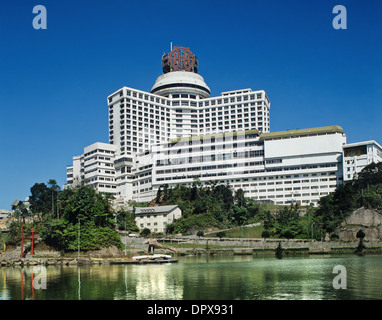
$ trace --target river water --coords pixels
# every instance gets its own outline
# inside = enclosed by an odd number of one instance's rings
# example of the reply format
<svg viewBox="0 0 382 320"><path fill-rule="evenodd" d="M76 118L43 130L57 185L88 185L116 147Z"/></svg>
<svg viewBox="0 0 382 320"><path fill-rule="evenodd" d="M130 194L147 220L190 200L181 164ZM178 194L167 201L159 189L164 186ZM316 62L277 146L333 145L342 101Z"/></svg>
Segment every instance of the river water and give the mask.
<svg viewBox="0 0 382 320"><path fill-rule="evenodd" d="M349 255L335 256L331 255L303 256L285 257L278 259L273 256L266 257L250 256L208 256L181 257L178 263L154 265L111 265L89 266L5 267L0 267L0 299L15 300L31 299L40 300L206 300L277 300L294 299L345 300L382 299L382 255L361 256ZM334 289L333 280L346 288ZM339 273L333 273L333 267L343 266Z"/></svg>

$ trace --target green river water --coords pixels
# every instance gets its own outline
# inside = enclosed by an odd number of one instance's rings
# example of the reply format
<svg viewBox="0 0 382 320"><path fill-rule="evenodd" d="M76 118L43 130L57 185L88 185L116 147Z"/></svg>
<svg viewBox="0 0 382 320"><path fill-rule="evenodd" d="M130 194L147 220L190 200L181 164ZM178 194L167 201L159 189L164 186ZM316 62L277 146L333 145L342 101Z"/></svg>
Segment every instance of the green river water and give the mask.
<svg viewBox="0 0 382 320"><path fill-rule="evenodd" d="M294 299L345 300L382 299L382 255L361 256L349 255L312 255L288 257L278 259L273 256L266 257L250 256L206 256L180 257L178 263L154 265L111 265L87 266L9 267L0 267L0 299L7 300L120 300L276 300ZM346 284L346 289L334 289L333 280L338 274L333 272L333 268L338 265L343 266L347 271L340 274L347 283L341 281L342 285Z"/></svg>

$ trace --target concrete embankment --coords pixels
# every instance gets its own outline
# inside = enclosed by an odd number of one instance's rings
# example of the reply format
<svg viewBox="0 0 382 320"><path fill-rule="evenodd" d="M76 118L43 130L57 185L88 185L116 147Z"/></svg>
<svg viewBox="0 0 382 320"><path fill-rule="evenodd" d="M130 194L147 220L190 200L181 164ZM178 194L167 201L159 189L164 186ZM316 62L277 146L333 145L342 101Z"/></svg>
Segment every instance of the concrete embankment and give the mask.
<svg viewBox="0 0 382 320"><path fill-rule="evenodd" d="M280 243L282 248L286 254L315 254L330 253L334 254L347 253L353 253L358 245L357 241L348 242L334 241L313 241L309 239L276 239L242 238L207 238L183 237L181 241L177 241L177 253L181 255L190 254L273 254ZM374 242L365 242L365 253L382 253L382 241L376 241ZM160 240L170 244L175 242L174 239L163 239Z"/></svg>
<svg viewBox="0 0 382 320"><path fill-rule="evenodd" d="M106 260L84 259L62 258L17 258L19 259L13 258L0 258L0 266L4 267L11 266L22 266L20 267L29 266L34 266L38 265L47 266L51 266L55 265L58 266L67 266L90 265L98 265L104 263L110 263Z"/></svg>

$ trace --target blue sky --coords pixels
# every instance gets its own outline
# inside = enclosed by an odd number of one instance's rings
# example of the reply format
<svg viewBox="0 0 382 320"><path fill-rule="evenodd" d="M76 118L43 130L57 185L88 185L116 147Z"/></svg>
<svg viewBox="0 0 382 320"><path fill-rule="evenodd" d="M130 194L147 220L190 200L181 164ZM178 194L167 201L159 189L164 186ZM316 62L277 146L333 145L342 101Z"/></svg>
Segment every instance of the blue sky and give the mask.
<svg viewBox="0 0 382 320"><path fill-rule="evenodd" d="M34 183L56 179L60 187L66 182L66 166L71 164L72 156L81 154L85 146L98 141L108 142L107 111L106 96L124 86L149 91L161 72L161 55L170 50L170 40L174 45L190 47L199 59L199 71L215 96L224 91L247 88L266 91L271 101L271 131L331 125L342 125L350 143L373 139L382 144L382 18L382 2L374 0L308 0L226 1L205 0L185 1L179 0L133 1L113 0L107 1L7 0L0 6L0 183L0 209L10 209L10 203L16 199L25 199ZM34 15L31 11L35 5L44 5L47 10L47 30L36 30L31 26ZM335 30L332 25L334 5L345 5L347 12L347 30Z"/></svg>

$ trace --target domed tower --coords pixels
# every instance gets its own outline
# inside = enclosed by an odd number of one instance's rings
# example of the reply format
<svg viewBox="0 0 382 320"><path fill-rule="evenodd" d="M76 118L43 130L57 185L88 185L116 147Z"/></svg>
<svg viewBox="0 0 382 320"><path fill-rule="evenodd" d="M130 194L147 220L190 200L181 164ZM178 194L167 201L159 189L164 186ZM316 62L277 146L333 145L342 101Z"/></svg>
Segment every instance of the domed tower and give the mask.
<svg viewBox="0 0 382 320"><path fill-rule="evenodd" d="M162 56L162 66L164 74L158 77L150 92L159 95L168 97L177 94L188 94L198 96L201 98L206 98L210 97L210 90L204 81L204 79L197 73L198 69L198 61L196 56L191 52L189 48L183 47L174 47L171 52Z"/></svg>

